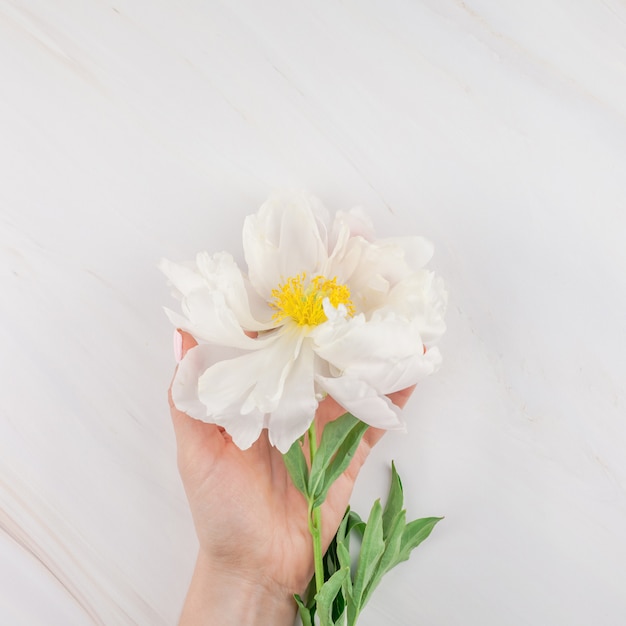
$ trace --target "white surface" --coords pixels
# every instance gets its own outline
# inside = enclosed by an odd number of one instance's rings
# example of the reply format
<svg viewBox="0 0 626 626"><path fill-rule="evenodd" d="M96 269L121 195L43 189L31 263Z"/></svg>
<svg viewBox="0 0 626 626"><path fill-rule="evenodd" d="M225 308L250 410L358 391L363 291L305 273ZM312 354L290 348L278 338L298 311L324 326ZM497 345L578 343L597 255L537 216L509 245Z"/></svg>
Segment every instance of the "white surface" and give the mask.
<svg viewBox="0 0 626 626"><path fill-rule="evenodd" d="M362 625L619 626L626 623L625 445L626 337L626 4L617 0L532 0L281 2L0 0L0 317L2 398L0 412L0 624L159 626L176 623L197 546L176 469L165 391L173 368L170 327L159 307L172 302L155 265L161 256L184 260L202 249L240 251L240 224L276 186L308 188L334 209L360 204L370 211L382 233L411 232L429 237L437 248L432 267L446 278L451 298L442 371L422 385L408 407L410 434L388 436L369 460L352 502L363 514L386 489L389 459L394 458L404 479L409 516L446 515L429 540L387 578L362 617Z"/></svg>

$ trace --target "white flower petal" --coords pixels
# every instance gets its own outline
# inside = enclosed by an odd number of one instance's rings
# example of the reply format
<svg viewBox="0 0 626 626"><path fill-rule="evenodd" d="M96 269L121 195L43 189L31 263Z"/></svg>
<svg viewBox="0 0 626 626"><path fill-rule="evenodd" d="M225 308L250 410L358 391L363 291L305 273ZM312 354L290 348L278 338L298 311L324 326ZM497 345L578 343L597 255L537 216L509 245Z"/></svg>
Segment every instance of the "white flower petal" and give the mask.
<svg viewBox="0 0 626 626"><path fill-rule="evenodd" d="M200 400L198 394L198 380L201 374L215 363L221 360L237 356L238 352L225 348L200 344L188 350L178 366L172 385L172 398L175 405L179 410L196 419L213 423L208 417L207 408Z"/></svg>
<svg viewBox="0 0 626 626"><path fill-rule="evenodd" d="M198 340L202 340L216 344L255 350L264 347L262 341L248 337L242 329L236 316L227 305L224 295L220 292L204 289L191 292L183 300L181 306L184 318L168 312L170 318L174 324L190 333Z"/></svg>
<svg viewBox="0 0 626 626"><path fill-rule="evenodd" d="M420 270L401 281L391 289L385 305L379 309L380 315L392 311L416 320L417 325L424 344L428 346L440 339L446 328L444 319L447 303L447 295L442 280L431 272Z"/></svg>
<svg viewBox="0 0 626 626"><path fill-rule="evenodd" d="M327 259L327 236L326 232L327 212L317 199L302 193L286 193L272 195L269 200L262 205L258 213L247 217L244 223L243 234L243 242L245 258L248 265L250 281L259 294L267 300L271 300L271 292L288 278L304 272L314 275L319 274Z"/></svg>
<svg viewBox="0 0 626 626"><path fill-rule="evenodd" d="M333 256L329 263L329 275L336 275L349 286L353 302L358 310L367 313L385 306L389 292L395 285L415 272L432 254L432 245L422 237L411 237L391 238L370 242L361 237L353 237L348 240L343 249L334 251Z"/></svg>
<svg viewBox="0 0 626 626"><path fill-rule="evenodd" d="M290 331L283 331L271 347L263 351L265 359L261 364L254 381L254 385L242 408L245 413L250 410L257 409L265 413L269 413L276 410L284 394L284 387L288 376L294 364L299 358L302 337L299 333L295 334Z"/></svg>
<svg viewBox="0 0 626 626"><path fill-rule="evenodd" d="M241 412L241 401L237 401L233 405L226 407L219 413L209 413L208 408L200 399L198 391L198 381L201 374L215 364L238 356L240 352L219 347L202 344L189 350L179 364L172 386L172 398L176 407L191 417L209 423L217 424L225 428L237 446L243 450L251 446L259 437L263 424L263 414L259 411L252 411L244 417Z"/></svg>
<svg viewBox="0 0 626 626"><path fill-rule="evenodd" d="M194 270L181 264L174 263L166 259L162 259L158 265L159 269L163 272L170 282L181 295L186 295L192 291L201 288L205 286L203 278Z"/></svg>
<svg viewBox="0 0 626 626"><path fill-rule="evenodd" d="M356 362L384 361L392 362L423 353L423 346L417 325L414 321L399 317L392 314L388 314L383 318L366 321L363 315L343 320L338 316L332 323L327 323L316 328L311 335L315 342L315 350L318 355L342 371Z"/></svg>
<svg viewBox="0 0 626 626"><path fill-rule="evenodd" d="M361 260L363 246L359 238L351 238L348 224L339 222L334 225L334 231L332 234L334 240L329 257L321 271L322 274L330 278L337 278L338 282L344 284L348 283L358 266Z"/></svg>
<svg viewBox="0 0 626 626"><path fill-rule="evenodd" d="M208 415L218 415L240 402L242 415L257 410L263 413L271 412L278 406L283 390L285 380L297 355L298 346L287 333L274 337L271 343L264 349L244 354L236 358L215 363L200 376L198 383L199 397L206 407Z"/></svg>
<svg viewBox="0 0 626 626"><path fill-rule="evenodd" d="M310 340L304 340L299 354L285 382L283 393L279 405L271 414L268 422L270 443L275 446L283 453L287 452L292 443L306 431L314 417L318 402L315 396L314 379L314 365L315 357Z"/></svg>
<svg viewBox="0 0 626 626"><path fill-rule="evenodd" d="M441 359L439 351L433 347L424 354L424 349L416 320L407 320L388 313L384 318L379 315L367 323L362 315L349 320L336 319L322 326L312 333L316 354L330 364L333 375L357 379L365 383L380 394L388 394L409 387L433 372L439 367Z"/></svg>
<svg viewBox="0 0 626 626"><path fill-rule="evenodd" d="M248 449L259 437L263 428L264 414L259 411L254 411L242 416L239 403L215 416L215 423L223 427L230 436L235 444L242 450Z"/></svg>
<svg viewBox="0 0 626 626"><path fill-rule="evenodd" d="M230 254L224 253L218 253L212 256L205 252L197 254L196 263L200 274L211 291L217 291L223 294L226 304L233 312L240 326L247 330L254 331L266 330L274 327L275 323L272 319L273 311L265 301L261 300L258 294L252 290L248 291L245 280L239 268Z"/></svg>
<svg viewBox="0 0 626 626"><path fill-rule="evenodd" d="M358 206L347 211L338 211L336 215L335 222L345 224L349 230L350 237L360 237L372 242L375 238L375 232L373 223L370 217Z"/></svg>
<svg viewBox="0 0 626 626"><path fill-rule="evenodd" d="M387 360L382 359L356 362L347 367L343 372L345 376L362 380L371 386L378 392L382 394L389 394L406 388L415 384L438 369L441 363L441 356L437 348L433 347L424 354L416 355L397 361Z"/></svg>
<svg viewBox="0 0 626 626"><path fill-rule="evenodd" d="M380 239L375 243L382 248L386 248L391 247L398 248L403 250L403 256L409 268L413 271L420 269L432 258L434 251L434 246L430 241L420 236L407 236L403 237L392 237Z"/></svg>
<svg viewBox="0 0 626 626"><path fill-rule="evenodd" d="M375 427L388 430L405 430L405 424L401 417L401 410L386 397L379 395L373 388L363 381L345 376L334 378L317 376L317 382L336 402L353 415L364 422Z"/></svg>

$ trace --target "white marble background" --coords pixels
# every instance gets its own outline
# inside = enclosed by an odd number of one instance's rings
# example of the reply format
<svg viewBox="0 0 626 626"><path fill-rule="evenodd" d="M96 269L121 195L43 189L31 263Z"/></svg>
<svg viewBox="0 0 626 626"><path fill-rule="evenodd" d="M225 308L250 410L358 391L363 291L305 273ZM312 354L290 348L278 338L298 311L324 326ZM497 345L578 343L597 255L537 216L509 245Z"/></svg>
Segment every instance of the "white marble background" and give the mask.
<svg viewBox="0 0 626 626"><path fill-rule="evenodd" d="M408 406L409 435L388 435L372 456L352 501L363 514L386 491L389 461L394 457L404 479L409 516L446 515L429 540L386 579L362 617L362 626L617 626L626 623L626 278L626 4L619 0L358 0L332 1L0 0L0 520L0 623L4 625L167 625L176 623L197 547L177 471L165 392L173 367L170 326L159 308L171 298L155 266L162 255L181 261L202 249L240 251L240 223L277 187L308 188L334 209L360 204L369 210L382 233L411 232L429 237L437 247L432 267L446 278L450 293L449 330L441 346L446 361L439 374L423 383Z"/></svg>

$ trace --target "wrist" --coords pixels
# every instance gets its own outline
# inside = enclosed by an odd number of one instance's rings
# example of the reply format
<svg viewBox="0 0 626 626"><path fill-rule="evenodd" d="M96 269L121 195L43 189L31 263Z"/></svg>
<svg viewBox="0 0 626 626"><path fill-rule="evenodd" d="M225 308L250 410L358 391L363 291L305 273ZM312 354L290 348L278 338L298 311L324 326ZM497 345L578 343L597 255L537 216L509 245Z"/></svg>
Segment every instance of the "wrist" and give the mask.
<svg viewBox="0 0 626 626"><path fill-rule="evenodd" d="M215 568L208 557L201 552L198 557L189 590L178 626L204 626L218 623L222 626L293 626L296 614L296 605L291 592L276 585L273 581L253 580L236 572Z"/></svg>

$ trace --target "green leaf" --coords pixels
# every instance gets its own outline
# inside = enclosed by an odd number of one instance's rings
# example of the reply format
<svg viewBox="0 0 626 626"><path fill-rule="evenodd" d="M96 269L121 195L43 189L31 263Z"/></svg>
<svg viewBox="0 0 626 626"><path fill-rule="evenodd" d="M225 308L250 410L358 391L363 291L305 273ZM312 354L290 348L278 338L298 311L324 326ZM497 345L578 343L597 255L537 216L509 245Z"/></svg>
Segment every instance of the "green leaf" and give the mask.
<svg viewBox="0 0 626 626"><path fill-rule="evenodd" d="M324 578L325 580L331 577L341 566L337 554L337 549L336 536L332 541L323 557L324 573Z"/></svg>
<svg viewBox="0 0 626 626"><path fill-rule="evenodd" d="M365 606L374 590L378 585L385 574L397 564L401 548L403 533L405 526L406 513L403 509L396 516L391 525L387 530L387 537L385 541L385 548L383 554L380 559L367 587L362 595L361 608Z"/></svg>
<svg viewBox="0 0 626 626"><path fill-rule="evenodd" d="M308 485L309 473L305 457L300 443L297 439L291 446L287 453L283 454L284 463L296 488L308 499L309 495L308 490Z"/></svg>
<svg viewBox="0 0 626 626"><path fill-rule="evenodd" d="M339 548L344 543L343 549L349 552L350 538L353 531L362 536L365 528L365 522L362 521L359 515L348 507L340 525L327 550L323 558L325 578L327 579L338 570L346 565L350 565L350 559L342 561L338 554Z"/></svg>
<svg viewBox="0 0 626 626"><path fill-rule="evenodd" d="M380 561L379 567L381 572L381 576L390 569L394 567L399 561L397 560L402 548L402 540L404 536L404 531L406 527L406 511L402 510L397 515L388 531L388 536L385 545L385 552Z"/></svg>
<svg viewBox="0 0 626 626"><path fill-rule="evenodd" d="M294 594L294 597L297 604L299 613L303 626L313 626L313 617L311 611L305 605L301 598L298 594Z"/></svg>
<svg viewBox="0 0 626 626"><path fill-rule="evenodd" d="M389 495L383 516L383 531L385 543L385 551L379 562L377 569L363 595L361 607L364 606L384 575L399 563L408 559L412 550L428 537L434 526L441 518L425 518L406 523L406 510L401 510L402 504L402 486L400 478L392 464L392 480Z"/></svg>
<svg viewBox="0 0 626 626"><path fill-rule="evenodd" d="M350 506L348 506L339 526L335 535L335 538L338 544L343 542L349 532L348 527L349 521L353 512L351 511Z"/></svg>
<svg viewBox="0 0 626 626"><path fill-rule="evenodd" d="M330 485L345 471L353 457L358 447L363 436L369 427L365 422L357 421L339 446L336 454L330 462L326 471L326 482Z"/></svg>
<svg viewBox="0 0 626 626"><path fill-rule="evenodd" d="M333 602L331 617L332 616L333 623L339 623L340 618L345 614L346 608L346 604L343 593L343 585L341 590L338 592ZM350 576L346 576L346 580L349 580Z"/></svg>
<svg viewBox="0 0 626 626"><path fill-rule="evenodd" d="M330 462L337 452L337 451L354 426L359 420L349 413L345 413L338 418L328 423L323 430L319 446L316 451L311 467L309 482L309 490L311 494L316 494L318 489L323 483L326 470Z"/></svg>
<svg viewBox="0 0 626 626"><path fill-rule="evenodd" d="M323 557L324 573L324 579L327 580L340 568L340 566L337 554L338 536L339 529L331 541L326 552ZM344 519L347 522L349 507L348 507L341 524L344 524Z"/></svg>
<svg viewBox="0 0 626 626"><path fill-rule="evenodd" d="M354 602L353 597L353 588L351 574L349 574L344 580L342 587L341 594L338 594L338 598L341 596L342 603L346 613L349 615ZM347 568L348 572L351 572L351 560L350 555L344 544L340 544L339 547L343 567Z"/></svg>
<svg viewBox="0 0 626 626"><path fill-rule="evenodd" d="M386 540L389 530L394 520L403 508L403 489L401 481L396 469L394 462L392 460L392 474L390 487L386 503L383 513L383 535Z"/></svg>
<svg viewBox="0 0 626 626"><path fill-rule="evenodd" d="M358 420L353 425L351 429L345 436L338 447L334 456L323 473L322 477L313 489L313 480L309 482L311 495L315 498L313 504L314 507L319 507L324 501L330 487L334 482L345 470L348 466L354 455L364 434L368 430L368 425Z"/></svg>
<svg viewBox="0 0 626 626"><path fill-rule="evenodd" d="M411 552L416 547L430 535L435 525L444 518L441 517L431 517L415 520L407 524L403 532L399 557L397 563L408 559Z"/></svg>
<svg viewBox="0 0 626 626"><path fill-rule="evenodd" d="M320 626L334 626L332 614L333 603L337 595L341 590L344 581L350 574L350 568L342 568L333 575L330 579L325 582L320 590L315 597L317 608L317 614L320 620Z"/></svg>
<svg viewBox="0 0 626 626"><path fill-rule="evenodd" d="M362 596L373 575L375 574L378 563L384 552L385 546L383 539L382 516L382 507L378 499L373 506L364 531L353 587L354 603L360 608L362 605Z"/></svg>
<svg viewBox="0 0 626 626"><path fill-rule="evenodd" d="M403 493L402 482L392 461L392 472L389 492L382 516L383 530L383 539L385 543L384 552L362 596L361 607L365 606L374 589L377 587L385 573L394 567L397 563L401 548L403 532L406 524L406 511L402 510L403 502Z"/></svg>
<svg viewBox="0 0 626 626"><path fill-rule="evenodd" d="M347 538L349 546L349 535L354 530L362 537L365 528L365 524L357 513L353 511L348 507L336 534L337 543L343 543Z"/></svg>
<svg viewBox="0 0 626 626"><path fill-rule="evenodd" d="M358 617L360 613L360 608L359 604L355 600L353 594L346 594L344 589L344 593L346 600L346 626L352 626L356 625Z"/></svg>
<svg viewBox="0 0 626 626"><path fill-rule="evenodd" d="M349 550L345 543L341 543L337 545L337 555L339 562L341 568L347 567L351 567L351 558Z"/></svg>

